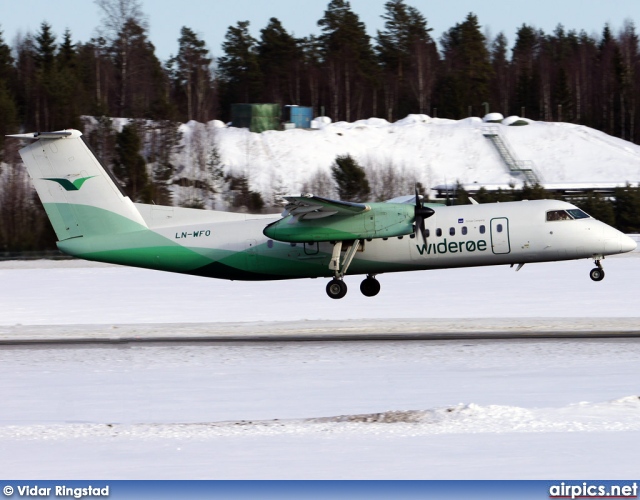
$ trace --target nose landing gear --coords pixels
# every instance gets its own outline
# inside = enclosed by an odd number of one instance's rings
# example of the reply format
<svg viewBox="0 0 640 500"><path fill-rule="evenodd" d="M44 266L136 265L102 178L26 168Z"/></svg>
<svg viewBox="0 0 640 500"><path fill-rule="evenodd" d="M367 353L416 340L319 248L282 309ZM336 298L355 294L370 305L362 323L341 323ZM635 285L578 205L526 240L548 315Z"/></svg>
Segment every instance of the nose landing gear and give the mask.
<svg viewBox="0 0 640 500"><path fill-rule="evenodd" d="M590 278L594 281L598 282L603 280L605 276L605 273L602 267L599 259L595 259L595 263L597 267L591 270L590 273Z"/></svg>

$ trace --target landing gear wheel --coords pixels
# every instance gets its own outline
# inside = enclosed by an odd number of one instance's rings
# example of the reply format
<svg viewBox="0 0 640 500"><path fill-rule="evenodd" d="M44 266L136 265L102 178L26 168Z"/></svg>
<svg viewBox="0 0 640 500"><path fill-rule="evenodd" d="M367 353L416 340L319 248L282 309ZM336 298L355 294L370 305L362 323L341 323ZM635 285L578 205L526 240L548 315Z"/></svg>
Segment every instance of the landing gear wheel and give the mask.
<svg viewBox="0 0 640 500"><path fill-rule="evenodd" d="M599 281L603 280L605 275L604 270L598 267L596 267L590 271L590 278L594 281Z"/></svg>
<svg viewBox="0 0 640 500"><path fill-rule="evenodd" d="M371 276L370 276L363 280L360 286L360 290L363 295L367 297L372 297L378 294L380 290L381 286L377 279Z"/></svg>
<svg viewBox="0 0 640 500"><path fill-rule="evenodd" d="M333 299L341 299L346 295L347 291L347 287L346 283L342 280L336 279L334 278L327 284L326 291L329 297Z"/></svg>

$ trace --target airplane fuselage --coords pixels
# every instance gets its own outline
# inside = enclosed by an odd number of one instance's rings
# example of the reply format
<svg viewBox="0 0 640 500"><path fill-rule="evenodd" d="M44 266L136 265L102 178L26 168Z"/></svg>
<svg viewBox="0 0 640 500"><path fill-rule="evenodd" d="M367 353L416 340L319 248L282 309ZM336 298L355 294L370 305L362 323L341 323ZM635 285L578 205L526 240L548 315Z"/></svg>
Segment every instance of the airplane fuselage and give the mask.
<svg viewBox="0 0 640 500"><path fill-rule="evenodd" d="M547 211L575 209L574 205L554 200L529 201L441 207L426 221L427 237L425 241L414 233L400 237L378 238L363 241L350 266L348 274L374 274L402 271L542 262L601 257L631 250L632 240L612 227L592 218L547 221ZM65 252L82 258L232 280L265 280L316 277L330 277L334 274L328 267L334 242L287 243L264 237L263 230L269 224L280 219L279 215L270 216L226 213L144 205L136 205L150 229L107 237L100 236L72 239L59 242L59 247ZM184 219L185 223L172 224L173 219ZM203 222L193 224L194 217L200 218Z"/></svg>

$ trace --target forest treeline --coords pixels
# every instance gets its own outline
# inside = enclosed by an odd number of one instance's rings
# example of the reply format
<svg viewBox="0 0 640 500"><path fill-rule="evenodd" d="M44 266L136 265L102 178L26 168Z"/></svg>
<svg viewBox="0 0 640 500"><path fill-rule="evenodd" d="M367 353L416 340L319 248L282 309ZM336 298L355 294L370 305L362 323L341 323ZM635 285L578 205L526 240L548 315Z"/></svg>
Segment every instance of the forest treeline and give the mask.
<svg viewBox="0 0 640 500"><path fill-rule="evenodd" d="M263 102L312 106L316 115L325 114L335 121L379 117L393 121L413 112L454 119L483 115L487 110L539 120L580 123L639 144L640 59L638 34L631 20L616 31L606 24L599 35L557 27L551 34L523 23L510 41L503 32L488 39L476 15L471 13L435 40L425 14L401 0L388 0L381 15L385 26L371 38L365 26L347 0L331 0L318 24L321 34L297 38L275 17L253 38L248 20L228 27L220 55L211 52L200 35L185 25L177 36L176 54L161 62L148 35L149 28L139 0L95 0L103 18L94 38L76 42L68 29L59 35L45 19L36 33L27 33L9 46L0 32L0 136L18 129L43 130L80 127L79 115L110 116L178 121L219 119L229 121L230 103Z"/></svg>
<svg viewBox="0 0 640 500"><path fill-rule="evenodd" d="M402 0L388 0L381 15L385 26L372 37L347 0L330 0L318 24L320 34L298 38L277 19L272 17L256 39L247 20L228 27L220 54L211 53L201 35L185 25L177 35L176 53L164 62L157 57L140 0L94 0L102 18L93 39L81 41L43 20L36 32L22 35L9 44L0 30L0 162L19 166L18 142L3 140L6 133L84 128L83 116L98 117L86 138L136 201L175 204L167 187L174 173L170 155L180 140L176 124L193 120L205 122L215 119L229 122L231 103L261 102L313 106L315 116L326 115L335 121L380 117L392 122L413 112L453 119L484 115L488 111L540 120L582 124L640 144L640 43L632 20L616 30L606 24L598 35L557 27L551 34L523 23L510 41L503 32L488 38L475 14L471 13L436 39L424 13ZM2 172L0 195L0 250L51 248L55 239L23 170L10 168ZM583 199L587 209L628 231L640 231L640 221L631 212L640 213L638 188L628 187L617 194L628 193L636 205L595 198ZM216 150L202 153L202 170L214 172L212 185L222 181L248 209L264 206L259 194L249 191L247 179L222 179ZM132 125L116 135L107 117L134 118ZM152 123L154 140L142 157L142 140L150 134L146 124Z"/></svg>

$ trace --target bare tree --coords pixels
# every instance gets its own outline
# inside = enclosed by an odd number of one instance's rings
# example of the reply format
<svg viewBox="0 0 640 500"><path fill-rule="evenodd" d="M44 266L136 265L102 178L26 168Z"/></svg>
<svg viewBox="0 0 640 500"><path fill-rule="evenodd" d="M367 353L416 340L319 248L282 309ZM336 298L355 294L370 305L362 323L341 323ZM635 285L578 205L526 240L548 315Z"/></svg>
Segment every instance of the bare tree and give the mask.
<svg viewBox="0 0 640 500"><path fill-rule="evenodd" d="M130 54L133 34L131 29L126 28L133 25L138 26L145 34L148 30L148 22L143 12L140 0L93 0L103 13L102 29L98 29L100 35L104 37L117 52L117 61L121 79L120 83L119 104L120 114L124 110L127 92L127 83L129 79Z"/></svg>
<svg viewBox="0 0 640 500"><path fill-rule="evenodd" d="M318 170L310 179L309 181L303 184L301 192L314 194L321 197L334 198L337 196L337 192L335 183L329 173L323 170Z"/></svg>
<svg viewBox="0 0 640 500"><path fill-rule="evenodd" d="M102 28L97 28L101 35L105 37L107 41L113 43L122 31L127 21L133 20L147 31L148 27L148 22L146 16L142 10L142 4L140 0L94 0L95 4L99 7L103 14L102 23Z"/></svg>

